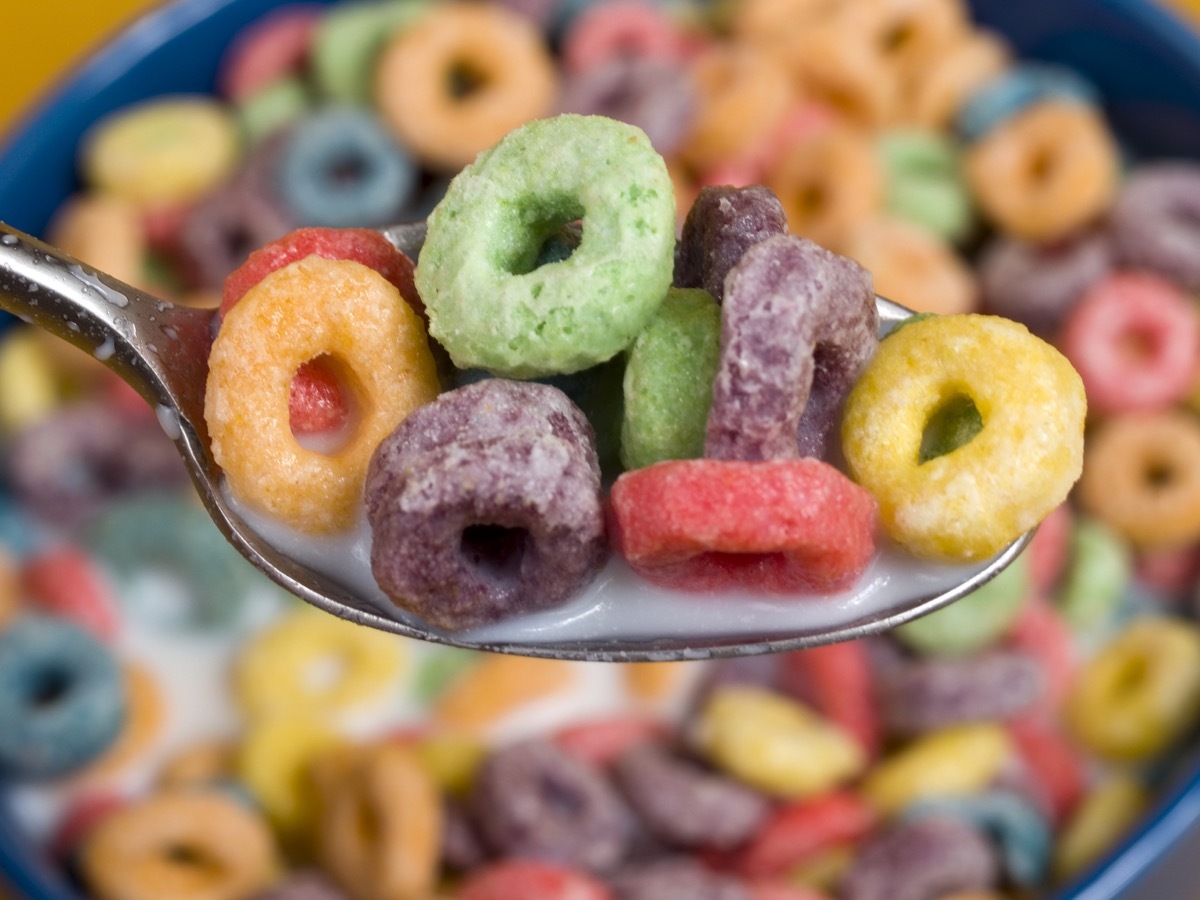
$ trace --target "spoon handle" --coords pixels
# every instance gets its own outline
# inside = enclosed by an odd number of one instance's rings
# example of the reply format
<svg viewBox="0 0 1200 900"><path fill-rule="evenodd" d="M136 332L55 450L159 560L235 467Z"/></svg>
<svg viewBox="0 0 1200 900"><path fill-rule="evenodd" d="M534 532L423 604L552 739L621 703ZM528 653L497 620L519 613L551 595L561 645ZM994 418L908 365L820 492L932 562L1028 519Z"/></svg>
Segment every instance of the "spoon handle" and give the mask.
<svg viewBox="0 0 1200 900"><path fill-rule="evenodd" d="M134 387L153 407L167 407L194 426L203 426L203 398L211 336L212 311L176 306L119 281L22 232L0 223L0 308L88 352Z"/></svg>

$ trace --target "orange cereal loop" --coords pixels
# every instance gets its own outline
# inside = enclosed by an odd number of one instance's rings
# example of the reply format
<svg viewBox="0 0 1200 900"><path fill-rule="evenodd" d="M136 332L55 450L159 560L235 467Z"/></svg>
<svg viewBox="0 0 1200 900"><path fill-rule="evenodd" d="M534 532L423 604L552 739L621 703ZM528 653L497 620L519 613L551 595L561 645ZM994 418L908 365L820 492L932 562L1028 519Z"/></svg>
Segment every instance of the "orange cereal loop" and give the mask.
<svg viewBox="0 0 1200 900"><path fill-rule="evenodd" d="M959 0L870 0L863 5L866 22L879 53L892 64L900 77L908 77L922 71L967 32L969 20L964 4Z"/></svg>
<svg viewBox="0 0 1200 900"><path fill-rule="evenodd" d="M258 283L227 313L211 350L205 410L213 452L236 499L305 533L326 533L349 529L357 519L367 467L375 448L412 410L436 397L439 380L421 320L392 284L376 272L356 262L311 256L275 271ZM301 363L326 355L345 380L357 414L340 448L326 454L300 446L291 430L289 408L292 379Z"/></svg>
<svg viewBox="0 0 1200 900"><path fill-rule="evenodd" d="M89 895L101 900L231 900L253 896L272 882L277 872L277 848L265 820L230 795L217 791L188 789L158 792L120 807L100 820L88 833L80 854L80 867Z"/></svg>
<svg viewBox="0 0 1200 900"><path fill-rule="evenodd" d="M681 150L682 159L695 170L702 172L741 157L753 155L769 137L794 100L790 77L786 69L773 56L733 44L717 44L702 52L693 64L692 73L699 95L698 111L693 121L691 131Z"/></svg>
<svg viewBox="0 0 1200 900"><path fill-rule="evenodd" d="M985 215L1002 231L1027 240L1045 242L1064 237L1098 218L1109 206L1117 185L1119 162L1117 147L1100 113L1078 103L1045 101L1024 110L999 125L968 149L965 160L966 181Z"/></svg>
<svg viewBox="0 0 1200 900"><path fill-rule="evenodd" d="M809 99L824 104L851 122L872 128L880 126L896 118L899 100L899 80L881 45L875 41L868 22L860 15L848 15L833 19L806 30L791 40L775 45L771 52L786 66L799 92Z"/></svg>
<svg viewBox="0 0 1200 900"><path fill-rule="evenodd" d="M778 196L784 208L790 230L838 253L859 226L881 208L884 195L884 179L880 163L870 142L857 130L844 126L832 126L810 135L789 148L767 175L766 183Z"/></svg>
<svg viewBox="0 0 1200 900"><path fill-rule="evenodd" d="M801 30L842 13L849 7L853 6L853 0L740 0L734 7L730 24L733 35L740 40L759 43L772 43L792 37Z"/></svg>
<svg viewBox="0 0 1200 900"><path fill-rule="evenodd" d="M210 783L230 777L235 769L236 749L232 743L224 741L215 741L193 745L178 753L165 764L158 774L157 783L161 788Z"/></svg>
<svg viewBox="0 0 1200 900"><path fill-rule="evenodd" d="M624 664L623 668L624 682L630 694L636 699L647 702L661 701L671 695L691 668L688 662L636 662Z"/></svg>
<svg viewBox="0 0 1200 900"><path fill-rule="evenodd" d="M567 661L503 655L488 655L457 679L439 696L433 709L433 717L438 723L451 728L466 729L482 729L494 724L519 707L572 688L575 672Z"/></svg>
<svg viewBox="0 0 1200 900"><path fill-rule="evenodd" d="M404 145L430 166L457 171L517 126L549 114L557 95L557 72L537 29L527 19L496 4L463 2L435 5L409 27L399 31L382 53L376 72L376 97L381 115Z"/></svg>
<svg viewBox="0 0 1200 900"><path fill-rule="evenodd" d="M140 285L146 244L139 211L133 201L109 194L86 194L73 197L55 215L48 229L49 242L75 258L128 284Z"/></svg>
<svg viewBox="0 0 1200 900"><path fill-rule="evenodd" d="M952 314L972 312L978 307L978 289L972 272L951 247L931 232L911 223L892 218L878 217L867 222L857 229L846 245L845 253L871 272L875 291L880 295L918 312Z"/></svg>
<svg viewBox="0 0 1200 900"><path fill-rule="evenodd" d="M427 900L438 882L442 828L442 796L433 780L411 750L395 743L385 743L370 747L351 758L323 796L322 813L317 825L316 852L323 866L354 900Z"/></svg>
<svg viewBox="0 0 1200 900"><path fill-rule="evenodd" d="M155 679L144 666L126 661L123 667L124 680L127 702L125 722L122 732L104 754L79 773L78 778L83 781L103 779L119 774L132 763L144 757L162 733L167 710L162 691Z"/></svg>
<svg viewBox="0 0 1200 900"><path fill-rule="evenodd" d="M988 32L976 30L967 34L932 58L918 71L914 73L902 98L904 108L901 113L901 121L937 130L947 128L968 96L1003 71L1010 63L1011 51L1002 39Z"/></svg>
<svg viewBox="0 0 1200 900"><path fill-rule="evenodd" d="M1178 410L1115 416L1097 427L1087 443L1084 472L1078 486L1078 497L1082 507L1140 547L1167 547L1189 543L1200 538L1200 422L1193 414Z"/></svg>

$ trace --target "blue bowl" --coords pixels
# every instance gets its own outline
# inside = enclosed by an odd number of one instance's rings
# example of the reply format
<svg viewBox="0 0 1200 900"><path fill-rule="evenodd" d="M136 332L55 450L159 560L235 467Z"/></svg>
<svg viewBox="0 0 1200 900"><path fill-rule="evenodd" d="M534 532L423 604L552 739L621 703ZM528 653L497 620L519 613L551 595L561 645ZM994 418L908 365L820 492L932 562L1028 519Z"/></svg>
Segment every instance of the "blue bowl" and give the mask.
<svg viewBox="0 0 1200 900"><path fill-rule="evenodd" d="M239 29L268 11L295 0L177 0L133 23L68 76L0 142L0 221L34 234L42 232L56 208L77 186L75 148L89 125L110 111L157 94L212 91L221 51ZM1200 158L1200 40L1183 22L1146 0L970 0L977 21L1006 35L1021 54L1073 66L1097 84L1105 97L1107 113L1132 156ZM1060 900L1111 900L1118 897L1166 900L1187 895L1187 887L1200 881L1195 861L1200 853L1200 751L1180 760L1150 815L1104 861L1055 896ZM0 886L11 887L17 896L50 900L80 900L57 866L27 841L14 824L0 787Z"/></svg>

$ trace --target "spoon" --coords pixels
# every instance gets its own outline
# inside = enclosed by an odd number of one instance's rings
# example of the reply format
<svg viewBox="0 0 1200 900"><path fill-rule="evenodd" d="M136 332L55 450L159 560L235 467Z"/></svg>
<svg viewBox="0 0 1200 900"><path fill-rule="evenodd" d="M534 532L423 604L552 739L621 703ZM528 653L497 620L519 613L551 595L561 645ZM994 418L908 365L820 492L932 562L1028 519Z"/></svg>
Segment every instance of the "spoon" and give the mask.
<svg viewBox="0 0 1200 900"><path fill-rule="evenodd" d="M183 459L205 507L225 538L249 561L287 591L332 614L363 625L419 639L461 647L532 656L607 661L660 661L731 656L797 649L879 633L947 605L989 581L1023 550L1031 535L1026 533L991 560L971 565L924 564L886 545L852 591L830 597L694 596L657 588L637 579L619 558L612 560L589 587L565 606L469 632L445 633L396 608L375 584L362 554L358 567L338 565L369 548L369 534L360 533L339 539L302 537L244 508L224 489L222 474L210 452L204 410L208 355L212 340L212 311L171 304L119 281L34 238L0 223L0 308L92 354L137 390L150 404ZM424 223L412 223L383 231L396 246L416 259L424 239ZM899 305L877 297L882 334L913 313Z"/></svg>

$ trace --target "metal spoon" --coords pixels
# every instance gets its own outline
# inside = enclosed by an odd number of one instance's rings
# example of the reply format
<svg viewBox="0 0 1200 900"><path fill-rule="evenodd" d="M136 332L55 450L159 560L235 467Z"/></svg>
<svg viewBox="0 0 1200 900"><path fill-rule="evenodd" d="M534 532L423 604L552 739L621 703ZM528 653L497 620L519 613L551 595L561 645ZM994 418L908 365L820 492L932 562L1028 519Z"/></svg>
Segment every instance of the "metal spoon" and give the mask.
<svg viewBox="0 0 1200 900"><path fill-rule="evenodd" d="M204 410L208 355L212 340L212 311L175 305L120 282L23 233L0 223L0 307L92 354L131 385L151 404L186 464L205 507L227 540L262 572L291 593L332 614L385 631L451 645L533 656L610 661L693 659L781 651L861 637L886 630L959 599L996 575L1020 553L1031 536L1026 534L988 562L973 566L928 566L916 576L899 572L894 563L883 562L870 581L846 597L740 601L722 606L723 598L691 597L688 614L667 616L668 629L626 626L643 606L656 602L653 590L602 574L600 601L591 608L544 613L512 629L450 634L433 629L396 608L361 579L347 579L316 570L310 557L298 558L283 551L261 522L253 525L222 490L222 474L210 453ZM415 259L425 236L423 222L384 231L395 244ZM881 331L889 330L912 312L879 297ZM879 603L880 590L898 593L894 601ZM823 608L823 618L795 612ZM569 621L564 629L554 621L556 615Z"/></svg>

